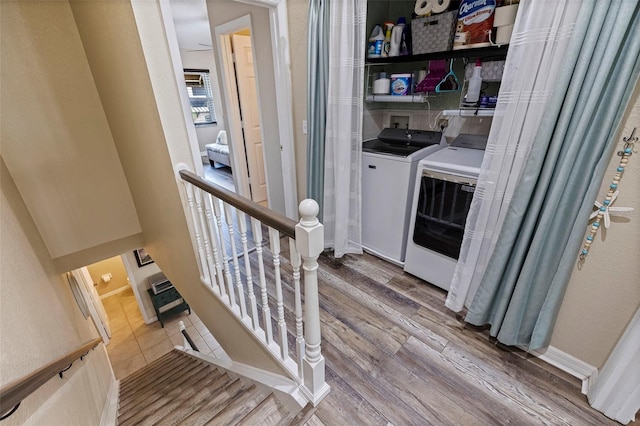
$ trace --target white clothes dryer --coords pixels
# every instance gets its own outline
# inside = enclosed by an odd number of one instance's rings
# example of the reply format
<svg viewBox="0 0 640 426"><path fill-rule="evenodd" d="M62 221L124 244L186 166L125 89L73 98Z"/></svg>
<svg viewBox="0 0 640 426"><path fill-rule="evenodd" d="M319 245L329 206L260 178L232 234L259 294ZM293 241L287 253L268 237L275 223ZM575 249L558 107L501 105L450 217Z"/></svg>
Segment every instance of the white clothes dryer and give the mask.
<svg viewBox="0 0 640 426"><path fill-rule="evenodd" d="M460 134L449 147L429 155L419 162L415 185L404 267L405 271L441 288L449 290L463 239L465 225L483 158L488 136Z"/></svg>

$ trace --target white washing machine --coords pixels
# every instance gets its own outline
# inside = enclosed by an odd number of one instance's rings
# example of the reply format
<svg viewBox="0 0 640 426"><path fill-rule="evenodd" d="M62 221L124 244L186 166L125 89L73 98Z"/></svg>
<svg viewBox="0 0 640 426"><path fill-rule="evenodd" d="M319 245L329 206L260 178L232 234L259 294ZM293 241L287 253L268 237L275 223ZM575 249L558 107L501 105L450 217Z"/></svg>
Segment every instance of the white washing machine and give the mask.
<svg viewBox="0 0 640 426"><path fill-rule="evenodd" d="M449 291L450 285L459 255L464 233L464 228L483 159L488 136L460 134L450 146L430 155L419 162L415 184L404 267L405 271L441 288Z"/></svg>
<svg viewBox="0 0 640 426"><path fill-rule="evenodd" d="M362 165L362 242L364 249L395 264L401 265L404 260L410 215L411 195L413 191L418 162L426 156L445 147L446 142L441 132L391 128L385 128L377 138L363 142Z"/></svg>

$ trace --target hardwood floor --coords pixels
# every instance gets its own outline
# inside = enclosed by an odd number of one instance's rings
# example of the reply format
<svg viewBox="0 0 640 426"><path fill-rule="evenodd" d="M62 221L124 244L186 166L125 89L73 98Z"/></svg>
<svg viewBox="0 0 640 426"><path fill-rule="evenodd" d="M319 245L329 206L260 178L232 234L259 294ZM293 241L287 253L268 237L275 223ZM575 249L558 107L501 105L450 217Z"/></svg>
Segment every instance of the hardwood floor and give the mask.
<svg viewBox="0 0 640 426"><path fill-rule="evenodd" d="M324 254L320 260L320 299L322 330L322 349L326 362L326 377L332 391L319 405L312 420L314 425L488 425L511 424L588 425L617 424L590 407L581 392L579 380L523 352L496 344L483 329L466 326L444 307L445 292L403 272L402 269L370 255L335 258ZM285 303L288 318L292 316L293 294L288 273L283 275ZM289 252L283 242L283 254Z"/></svg>
<svg viewBox="0 0 640 426"><path fill-rule="evenodd" d="M203 167L205 178L231 191L235 192L235 185L233 180L233 176L231 168L226 166L222 166L217 168L212 167L209 163L205 163Z"/></svg>

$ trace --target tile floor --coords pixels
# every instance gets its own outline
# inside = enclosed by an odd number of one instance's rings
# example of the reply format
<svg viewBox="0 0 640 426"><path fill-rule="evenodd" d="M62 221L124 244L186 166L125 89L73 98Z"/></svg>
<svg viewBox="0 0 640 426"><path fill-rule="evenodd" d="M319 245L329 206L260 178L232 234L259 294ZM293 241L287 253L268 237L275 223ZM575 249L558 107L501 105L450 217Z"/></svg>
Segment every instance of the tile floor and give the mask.
<svg viewBox="0 0 640 426"><path fill-rule="evenodd" d="M167 320L163 329L158 321L147 325L143 320L133 293L132 288L102 300L104 306L110 321L112 336L111 341L106 347L117 379L122 379L151 362L170 351L177 345L183 345L183 338L179 330L179 321L183 321L187 331L200 351L207 354L219 355L224 353L221 347L193 311L190 315L186 312L174 315Z"/></svg>

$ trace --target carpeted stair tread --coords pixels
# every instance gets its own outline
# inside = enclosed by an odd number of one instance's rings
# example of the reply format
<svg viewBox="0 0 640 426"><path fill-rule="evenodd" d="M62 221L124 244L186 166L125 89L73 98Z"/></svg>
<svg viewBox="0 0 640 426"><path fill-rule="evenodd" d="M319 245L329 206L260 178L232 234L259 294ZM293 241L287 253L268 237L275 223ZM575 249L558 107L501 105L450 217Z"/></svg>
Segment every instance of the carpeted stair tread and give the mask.
<svg viewBox="0 0 640 426"><path fill-rule="evenodd" d="M180 355L172 357L165 358L165 355L152 363L144 367L121 381L120 392L121 396L124 396L133 390L138 390L145 385L154 381L157 377L162 375L166 370L176 370L181 369L183 365L191 364L191 360ZM173 351L166 354L170 355L178 351ZM155 364L155 362L164 360L166 361Z"/></svg>
<svg viewBox="0 0 640 426"><path fill-rule="evenodd" d="M172 374L163 377L158 381L157 386L153 384L146 386L144 390L129 397L126 401L122 401L120 406L122 414L122 421L131 416L124 416L125 411L133 411L137 412L146 411L148 407L153 405L156 401L170 398L184 388L190 387L190 383L197 381L200 377L208 375L212 373L219 377L220 373L216 370L211 370L208 366L196 363Z"/></svg>
<svg viewBox="0 0 640 426"><path fill-rule="evenodd" d="M292 417L288 410L281 405L273 393L271 393L257 406L237 423L235 424L244 426L265 425L288 425Z"/></svg>

